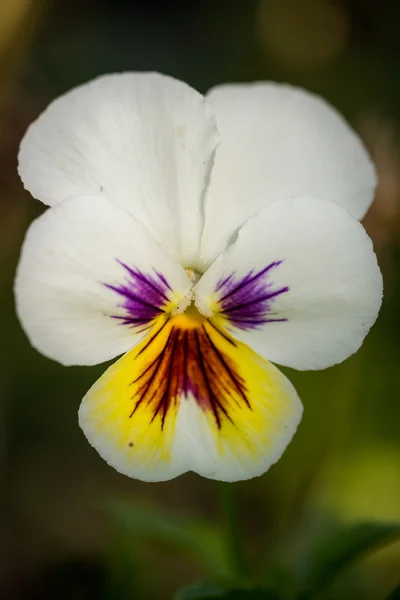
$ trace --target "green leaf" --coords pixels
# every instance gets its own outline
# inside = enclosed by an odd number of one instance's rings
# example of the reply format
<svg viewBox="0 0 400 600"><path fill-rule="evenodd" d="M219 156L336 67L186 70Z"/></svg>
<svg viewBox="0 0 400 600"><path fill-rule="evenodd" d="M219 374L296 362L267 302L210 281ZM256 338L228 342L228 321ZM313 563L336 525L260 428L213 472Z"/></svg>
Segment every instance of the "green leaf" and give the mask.
<svg viewBox="0 0 400 600"><path fill-rule="evenodd" d="M400 524L372 523L364 523L351 526L334 532L315 547L310 558L310 568L307 574L305 584L299 598L303 600L309 600L332 584L335 579L348 567L368 553L375 551L388 544L400 538Z"/></svg>
<svg viewBox="0 0 400 600"><path fill-rule="evenodd" d="M400 600L400 585L399 585L392 591L386 599L387 600Z"/></svg>
<svg viewBox="0 0 400 600"><path fill-rule="evenodd" d="M219 600L281 600L273 590L255 589L252 590L232 590L223 595L219 597Z"/></svg>
<svg viewBox="0 0 400 600"><path fill-rule="evenodd" d="M131 534L134 540L154 542L168 545L168 547L201 565L212 576L222 580L231 580L233 576L230 566L230 561L223 536L217 527L204 520L167 512L155 507L138 505L128 501L114 501L106 505L106 510L116 524L123 527L127 534Z"/></svg>
<svg viewBox="0 0 400 600"><path fill-rule="evenodd" d="M175 595L174 600L199 600L209 598L221 598L221 596L224 592L223 588L213 583L202 582L190 586L181 590Z"/></svg>
<svg viewBox="0 0 400 600"><path fill-rule="evenodd" d="M260 588L255 589L239 589L225 590L211 583L199 583L179 591L174 598L174 600L205 600L209 599L228 600L280 600L274 591Z"/></svg>

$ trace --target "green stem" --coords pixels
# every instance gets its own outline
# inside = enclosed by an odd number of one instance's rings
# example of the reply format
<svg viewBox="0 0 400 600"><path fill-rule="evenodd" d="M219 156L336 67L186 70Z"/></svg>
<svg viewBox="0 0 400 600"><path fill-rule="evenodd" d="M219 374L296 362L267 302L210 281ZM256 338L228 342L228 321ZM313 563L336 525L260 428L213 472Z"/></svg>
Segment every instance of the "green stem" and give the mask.
<svg viewBox="0 0 400 600"><path fill-rule="evenodd" d="M240 531L239 514L236 493L236 487L234 483L230 483L218 482L219 490L221 516L226 546L231 565L232 572L238 580L245 577L246 573L245 564L243 553L243 543Z"/></svg>

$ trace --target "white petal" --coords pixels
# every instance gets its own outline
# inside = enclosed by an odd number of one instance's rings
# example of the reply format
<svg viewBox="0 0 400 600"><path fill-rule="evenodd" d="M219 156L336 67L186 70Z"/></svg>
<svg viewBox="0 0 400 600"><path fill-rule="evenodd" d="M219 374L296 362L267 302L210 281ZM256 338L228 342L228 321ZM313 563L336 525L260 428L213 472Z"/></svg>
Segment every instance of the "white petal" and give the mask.
<svg viewBox="0 0 400 600"><path fill-rule="evenodd" d="M35 197L52 206L69 197L80 194L102 194L129 211L150 229L169 251L189 266L198 250L203 223L203 198L218 138L213 114L203 97L187 85L170 77L149 73L124 73L103 76L74 89L54 101L28 130L21 144L19 159L19 172L25 186Z"/></svg>
<svg viewBox="0 0 400 600"><path fill-rule="evenodd" d="M146 481L168 480L187 471L194 471L206 477L226 481L235 481L260 475L279 459L293 435L301 418L302 406L293 386L275 367L260 357L249 348L219 331L194 310L164 321L139 345L106 371L84 398L79 413L79 422L89 441L106 461L123 474Z"/></svg>
<svg viewBox="0 0 400 600"><path fill-rule="evenodd" d="M377 316L382 300L382 279L371 242L363 227L345 211L333 203L311 197L280 201L255 216L240 230L237 240L220 256L205 274L194 289L197 305L201 311L213 315L234 335L271 361L299 369L322 369L342 361L357 351Z"/></svg>
<svg viewBox="0 0 400 600"><path fill-rule="evenodd" d="M320 98L303 90L287 85L268 83L258 83L251 85L230 85L218 86L210 91L207 98L216 113L218 127L222 141L216 155L206 207L206 225L202 245L203 264L207 264L224 248L229 237L249 218L276 200L308 194L336 202L356 218L361 218L366 212L372 201L376 182L375 170L359 136L353 131L337 111Z"/></svg>
<svg viewBox="0 0 400 600"><path fill-rule="evenodd" d="M132 348L165 311L171 311L190 291L191 284L184 270L165 254L145 229L128 213L101 197L77 197L65 201L48 210L31 225L23 246L15 284L17 312L23 327L33 346L45 355L67 365L73 364L90 365L110 359Z"/></svg>

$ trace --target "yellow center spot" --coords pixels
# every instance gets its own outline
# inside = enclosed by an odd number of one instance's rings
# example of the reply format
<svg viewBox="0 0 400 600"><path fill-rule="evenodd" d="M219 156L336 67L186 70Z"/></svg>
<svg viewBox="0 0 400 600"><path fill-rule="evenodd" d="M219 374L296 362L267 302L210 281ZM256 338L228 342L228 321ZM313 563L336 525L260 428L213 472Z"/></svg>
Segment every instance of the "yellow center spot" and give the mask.
<svg viewBox="0 0 400 600"><path fill-rule="evenodd" d="M197 328L203 323L207 320L198 310L192 302L186 309L183 313L176 315L173 319L173 323L175 327L182 329L192 329Z"/></svg>

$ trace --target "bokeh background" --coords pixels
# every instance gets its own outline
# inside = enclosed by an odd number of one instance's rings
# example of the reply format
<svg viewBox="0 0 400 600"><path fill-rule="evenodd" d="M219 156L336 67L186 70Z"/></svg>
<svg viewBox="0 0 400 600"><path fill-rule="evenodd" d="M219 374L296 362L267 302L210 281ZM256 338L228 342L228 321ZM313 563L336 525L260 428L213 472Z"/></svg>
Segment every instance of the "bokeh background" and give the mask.
<svg viewBox="0 0 400 600"><path fill-rule="evenodd" d="M174 481L153 485L130 480L111 470L90 447L77 425L77 410L82 396L105 368L65 368L39 355L29 345L15 317L12 293L14 272L25 229L44 208L24 191L16 173L17 145L27 126L56 95L101 73L125 70L156 70L179 77L203 92L215 84L227 81L276 80L301 85L324 96L346 116L364 139L376 163L380 178L375 202L364 223L372 237L384 275L386 292L381 316L360 352L342 365L319 373L289 373L303 400L306 411L297 435L280 462L264 477L237 485L247 558L261 576L265 568L291 565L300 573L317 539L338 524L371 520L400 521L400 158L400 3L388 0L246 0L240 1L188 0L0 0L0 308L1 330L0 393L0 597L6 599L169 599L180 586L208 576L218 560L218 542L209 527L219 530L218 491L214 483L189 474ZM395 544L370 556L338 581L323 598L359 598L383 600L400 581L400 546ZM209 561L198 556L195 544L208 546Z"/></svg>

